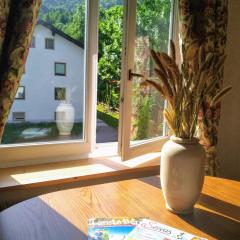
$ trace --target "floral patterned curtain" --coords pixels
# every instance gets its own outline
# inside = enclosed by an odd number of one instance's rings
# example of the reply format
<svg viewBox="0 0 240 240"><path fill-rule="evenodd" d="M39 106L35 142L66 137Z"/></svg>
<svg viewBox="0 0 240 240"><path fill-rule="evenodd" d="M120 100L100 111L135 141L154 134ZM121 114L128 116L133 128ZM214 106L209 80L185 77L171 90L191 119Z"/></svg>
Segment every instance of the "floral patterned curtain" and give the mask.
<svg viewBox="0 0 240 240"><path fill-rule="evenodd" d="M180 36L182 43L182 45L186 50L189 45L194 44L196 47L196 52L200 45L204 45L205 51L214 53L216 59L225 54L227 29L228 9L228 0L202 0L198 1L194 0L179 0L179 10ZM210 103L212 98L223 84L223 68L221 71L217 71L217 65L212 70L217 80L215 87L209 95L205 99L199 117L199 131L200 141L206 149L206 174L216 176L218 173L219 166L216 152L216 148L218 140L217 132L217 128L219 124L220 112L220 104L214 107ZM191 57L193 53L189 54L189 62L191 62ZM214 73L218 72L218 74Z"/></svg>
<svg viewBox="0 0 240 240"><path fill-rule="evenodd" d="M24 66L28 55L28 50L30 45L35 24L37 20L39 8L41 4L41 0L1 0L0 3L0 143L1 140L10 109L13 102L24 70Z"/></svg>

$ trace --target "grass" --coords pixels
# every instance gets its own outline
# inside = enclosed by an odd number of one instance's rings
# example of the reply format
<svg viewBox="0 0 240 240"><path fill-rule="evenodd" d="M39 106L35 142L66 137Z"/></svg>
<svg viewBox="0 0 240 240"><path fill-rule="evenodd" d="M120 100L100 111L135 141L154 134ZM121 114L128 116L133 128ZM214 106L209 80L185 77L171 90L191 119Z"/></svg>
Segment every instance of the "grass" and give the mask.
<svg viewBox="0 0 240 240"><path fill-rule="evenodd" d="M108 106L101 103L97 105L97 118L100 119L110 126L114 128L118 128L119 116L119 112L117 111L111 111Z"/></svg>
<svg viewBox="0 0 240 240"><path fill-rule="evenodd" d="M63 140L74 139L78 139L82 137L82 123L75 123L72 130L72 134L69 136L60 136L55 122L43 123L35 123L25 122L23 123L7 123L5 127L4 133L3 135L2 144L7 144L20 143L29 142L46 141ZM29 139L23 137L22 135L23 131L32 128L45 129L47 130L47 134L45 136L41 136L33 137Z"/></svg>
<svg viewBox="0 0 240 240"><path fill-rule="evenodd" d="M3 135L2 144L9 144L20 143L33 142L46 141L67 140L78 139L82 137L82 123L75 123L70 136L60 136L55 122L46 122L36 123L25 122L21 123L7 123L5 127L4 133ZM100 119L110 126L117 129L118 127L119 115L119 111L113 111L109 110L109 107L103 104L97 104L97 118ZM31 128L38 129L47 131L47 134L43 136L36 136L29 138L22 136L23 131Z"/></svg>

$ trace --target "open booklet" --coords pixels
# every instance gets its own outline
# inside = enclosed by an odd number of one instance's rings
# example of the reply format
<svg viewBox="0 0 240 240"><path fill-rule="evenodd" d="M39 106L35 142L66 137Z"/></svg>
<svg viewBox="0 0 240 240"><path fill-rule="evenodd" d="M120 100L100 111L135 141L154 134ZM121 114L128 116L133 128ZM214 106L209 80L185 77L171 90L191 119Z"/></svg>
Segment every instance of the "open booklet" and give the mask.
<svg viewBox="0 0 240 240"><path fill-rule="evenodd" d="M141 218L97 218L95 219L90 219L89 222L88 240L206 240L206 239L195 236L191 234L171 227L152 220Z"/></svg>

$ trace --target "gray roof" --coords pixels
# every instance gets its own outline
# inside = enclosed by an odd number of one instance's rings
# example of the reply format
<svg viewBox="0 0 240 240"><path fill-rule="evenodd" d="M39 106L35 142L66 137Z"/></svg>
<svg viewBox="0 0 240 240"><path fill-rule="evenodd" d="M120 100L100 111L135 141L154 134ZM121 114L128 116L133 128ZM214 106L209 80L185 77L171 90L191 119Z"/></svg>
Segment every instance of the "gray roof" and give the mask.
<svg viewBox="0 0 240 240"><path fill-rule="evenodd" d="M51 24L43 20L38 20L37 24L38 24L42 25L50 30L51 30L53 35L56 34L57 34L62 37L78 46L82 48L84 48L84 44L81 42L73 38L66 34L62 31L58 29Z"/></svg>

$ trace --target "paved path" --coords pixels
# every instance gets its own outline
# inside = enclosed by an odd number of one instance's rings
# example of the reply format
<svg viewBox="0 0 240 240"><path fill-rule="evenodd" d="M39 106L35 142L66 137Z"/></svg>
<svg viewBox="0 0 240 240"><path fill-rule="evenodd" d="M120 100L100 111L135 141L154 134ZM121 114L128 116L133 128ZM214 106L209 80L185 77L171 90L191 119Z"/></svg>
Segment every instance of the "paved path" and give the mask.
<svg viewBox="0 0 240 240"><path fill-rule="evenodd" d="M97 119L97 124L96 141L97 143L112 142L113 142L117 141L118 137L118 133L117 129L114 128L106 124L106 123L99 119Z"/></svg>

